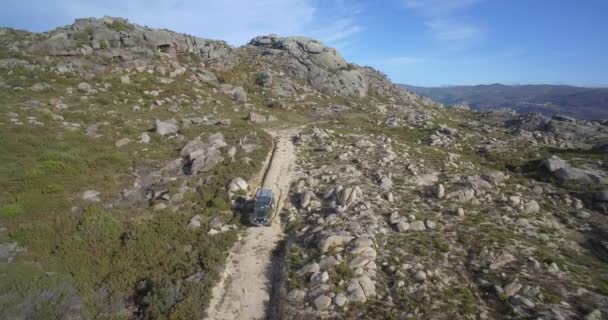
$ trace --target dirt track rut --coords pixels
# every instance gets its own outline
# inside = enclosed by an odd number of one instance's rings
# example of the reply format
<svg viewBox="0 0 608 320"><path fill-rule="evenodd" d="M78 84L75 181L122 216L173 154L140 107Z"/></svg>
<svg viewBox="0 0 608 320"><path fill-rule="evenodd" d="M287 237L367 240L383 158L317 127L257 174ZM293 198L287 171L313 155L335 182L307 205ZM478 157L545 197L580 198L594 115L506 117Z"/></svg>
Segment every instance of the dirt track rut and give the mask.
<svg viewBox="0 0 608 320"><path fill-rule="evenodd" d="M275 199L275 211L272 227L249 227L242 241L231 250L226 264L224 276L213 290L213 295L208 311L207 319L218 320L247 319L265 319L272 282L272 253L283 236L279 214L287 197L291 180L291 175L295 160L294 146L291 140L294 130L284 130L273 133L275 145L272 157L262 183L263 187L272 189Z"/></svg>

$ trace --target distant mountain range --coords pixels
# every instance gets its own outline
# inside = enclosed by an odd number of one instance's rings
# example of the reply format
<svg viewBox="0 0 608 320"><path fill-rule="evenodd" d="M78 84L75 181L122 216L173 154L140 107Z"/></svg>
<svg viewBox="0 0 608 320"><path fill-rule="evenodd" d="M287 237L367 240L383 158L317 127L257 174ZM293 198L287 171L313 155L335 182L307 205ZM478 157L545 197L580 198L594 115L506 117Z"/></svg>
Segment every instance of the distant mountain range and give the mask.
<svg viewBox="0 0 608 320"><path fill-rule="evenodd" d="M510 108L522 113L536 112L548 115L560 114L583 119L608 119L608 88L591 88L560 85L512 85L493 84L489 85L461 86L429 87L419 87L407 85L402 86L416 93L447 105L465 104L476 110L502 108Z"/></svg>

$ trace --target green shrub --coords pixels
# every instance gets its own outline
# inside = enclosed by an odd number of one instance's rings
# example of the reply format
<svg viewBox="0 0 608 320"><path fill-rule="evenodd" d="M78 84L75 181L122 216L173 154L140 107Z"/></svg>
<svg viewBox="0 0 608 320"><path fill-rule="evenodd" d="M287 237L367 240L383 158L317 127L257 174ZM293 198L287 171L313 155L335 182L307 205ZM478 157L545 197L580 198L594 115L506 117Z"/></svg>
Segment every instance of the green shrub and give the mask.
<svg viewBox="0 0 608 320"><path fill-rule="evenodd" d="M354 277L354 272L344 263L342 263L335 266L334 271L336 275L338 280L342 280L347 283L350 280Z"/></svg>
<svg viewBox="0 0 608 320"><path fill-rule="evenodd" d="M78 32L73 35L73 40L80 45L89 45L91 40L91 34L87 33L85 29L85 32Z"/></svg>
<svg viewBox="0 0 608 320"><path fill-rule="evenodd" d="M218 209L223 211L228 210L230 209L230 205L225 199L225 198L218 196L217 196L208 201L207 207Z"/></svg>
<svg viewBox="0 0 608 320"><path fill-rule="evenodd" d="M20 215L24 213L25 212L23 208L18 204L8 204L10 205L6 205L0 206L0 217L3 218L12 218Z"/></svg>
<svg viewBox="0 0 608 320"><path fill-rule="evenodd" d="M41 192L44 194L54 194L63 192L65 188L64 187L63 185L55 183L50 183L48 184L42 188Z"/></svg>
<svg viewBox="0 0 608 320"><path fill-rule="evenodd" d="M128 23L123 21L115 20L111 22L113 23L105 23L107 27L113 30L118 31L128 31L133 30L133 27Z"/></svg>
<svg viewBox="0 0 608 320"><path fill-rule="evenodd" d="M115 270L113 264L113 257L119 247L124 230L123 224L117 220L109 212L100 212L94 208L84 213L80 219L75 230L70 234L66 235L59 247L58 252L64 262L65 268L77 279L79 284L87 287L99 285L108 274Z"/></svg>

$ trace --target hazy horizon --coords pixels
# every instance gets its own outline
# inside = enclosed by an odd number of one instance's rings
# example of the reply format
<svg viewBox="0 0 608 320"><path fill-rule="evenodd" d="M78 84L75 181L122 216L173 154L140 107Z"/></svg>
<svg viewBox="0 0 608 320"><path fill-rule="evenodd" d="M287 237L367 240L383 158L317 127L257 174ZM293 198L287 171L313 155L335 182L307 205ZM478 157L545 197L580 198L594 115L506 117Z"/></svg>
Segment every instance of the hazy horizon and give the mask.
<svg viewBox="0 0 608 320"><path fill-rule="evenodd" d="M466 84L442 84L431 86L418 85L414 84L406 83L398 83L402 85L417 87L440 88L447 87L461 87L484 86L496 85L511 86L562 86L582 88L597 89L608 89L608 85L581 85L565 83L505 83L496 82L492 83L488 83Z"/></svg>

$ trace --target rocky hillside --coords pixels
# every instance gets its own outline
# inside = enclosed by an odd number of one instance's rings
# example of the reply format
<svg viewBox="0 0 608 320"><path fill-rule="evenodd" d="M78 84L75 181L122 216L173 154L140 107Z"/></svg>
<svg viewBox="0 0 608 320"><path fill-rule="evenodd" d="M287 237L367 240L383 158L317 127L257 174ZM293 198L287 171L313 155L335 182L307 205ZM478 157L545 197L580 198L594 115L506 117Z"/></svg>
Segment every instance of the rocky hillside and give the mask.
<svg viewBox="0 0 608 320"><path fill-rule="evenodd" d="M274 143L271 133L279 129L295 130L296 160L290 192L281 214L284 240L274 251L280 267L270 274L268 317L287 319L322 318L353 319L601 319L608 314L608 123L502 112L475 112L460 108L447 108L402 89L377 70L347 63L337 51L306 37L259 36L237 49L226 43L132 24L123 18L79 19L71 25L41 34L0 28L0 163L0 310L0 319L204 319L213 288L222 274L228 251L248 230L246 208L264 173Z"/></svg>

